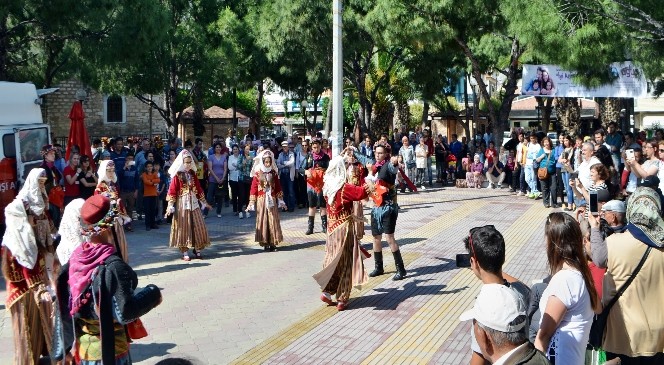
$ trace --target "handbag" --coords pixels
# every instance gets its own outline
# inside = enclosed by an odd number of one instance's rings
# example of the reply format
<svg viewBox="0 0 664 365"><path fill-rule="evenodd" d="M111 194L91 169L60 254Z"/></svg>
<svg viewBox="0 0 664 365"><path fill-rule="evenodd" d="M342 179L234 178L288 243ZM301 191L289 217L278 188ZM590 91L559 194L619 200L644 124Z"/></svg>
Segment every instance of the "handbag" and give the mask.
<svg viewBox="0 0 664 365"><path fill-rule="evenodd" d="M48 195L49 203L53 204L59 208L64 208L64 189L60 186L55 186L49 191Z"/></svg>
<svg viewBox="0 0 664 365"><path fill-rule="evenodd" d="M632 282L644 264L652 248L653 247L648 247L636 268L629 278L621 287L616 294L611 300L606 307L604 307L601 313L596 315L591 327L589 340L589 344L594 348L600 348L604 338L604 334L608 319L608 316L612 307L618 300Z"/></svg>
<svg viewBox="0 0 664 365"><path fill-rule="evenodd" d="M148 334L140 318L139 318L135 320L126 325L127 331L127 333L132 340L135 340L143 338L147 336Z"/></svg>
<svg viewBox="0 0 664 365"><path fill-rule="evenodd" d="M544 167L539 167L537 170L537 176L539 180L545 180L549 178L548 166L548 162L553 152L554 151L550 152L544 165Z"/></svg>
<svg viewBox="0 0 664 365"><path fill-rule="evenodd" d="M406 163L407 168L410 169L416 168L416 162L414 161L410 161Z"/></svg>

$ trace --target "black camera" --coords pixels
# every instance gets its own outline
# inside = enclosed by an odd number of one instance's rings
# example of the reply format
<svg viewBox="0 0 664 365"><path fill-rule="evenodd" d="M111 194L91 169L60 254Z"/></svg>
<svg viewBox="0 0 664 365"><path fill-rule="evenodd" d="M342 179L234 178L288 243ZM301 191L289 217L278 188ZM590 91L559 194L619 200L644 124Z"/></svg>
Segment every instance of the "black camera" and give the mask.
<svg viewBox="0 0 664 365"><path fill-rule="evenodd" d="M456 257L456 266L460 268L466 268L471 266L470 259L470 254L457 254Z"/></svg>

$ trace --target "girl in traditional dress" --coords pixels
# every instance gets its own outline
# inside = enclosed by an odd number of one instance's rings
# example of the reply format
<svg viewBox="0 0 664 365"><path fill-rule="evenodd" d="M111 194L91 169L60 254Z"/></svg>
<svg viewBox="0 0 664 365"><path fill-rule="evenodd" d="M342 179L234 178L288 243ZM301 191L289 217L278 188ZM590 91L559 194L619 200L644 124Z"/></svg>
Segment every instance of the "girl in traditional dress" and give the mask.
<svg viewBox="0 0 664 365"><path fill-rule="evenodd" d="M332 295L336 294L337 308L340 312L347 307L352 287L361 285L367 281L367 275L362 261L364 257L359 244L357 219L361 219L354 214L354 202L360 201L367 198L373 189L373 184L369 182L359 185L348 183L347 168L343 157L333 158L324 176L324 183L323 192L328 208L329 224L327 234L326 253L322 271L313 276L322 288L321 301L333 306Z"/></svg>
<svg viewBox="0 0 664 365"><path fill-rule="evenodd" d="M118 213L115 218L113 232L116 239L116 245L124 261L128 263L128 252L126 238L124 230L133 231L131 224L131 219L128 215L122 201L119 197L119 191L117 183L117 176L115 172L115 163L111 160L103 160L99 162L98 174L98 183L94 193L96 195L103 195L107 197L111 200L111 204L115 207Z"/></svg>
<svg viewBox="0 0 664 365"><path fill-rule="evenodd" d="M207 229L204 223L202 211L209 207L206 201L204 192L196 175L196 166L193 161L193 157L188 150L182 150L171 166L168 171L171 177L171 181L166 199L168 203L166 211L166 217L173 215L169 247L179 248L184 261L190 261L189 248L193 249L194 258L202 259L201 250L211 245Z"/></svg>
<svg viewBox="0 0 664 365"><path fill-rule="evenodd" d="M364 180L368 173L367 169L359 162L355 159L354 154L357 150L355 147L348 147L345 153L345 161L347 168L347 182L356 186L363 186L365 182ZM356 217L355 221L357 237L359 241L364 235L364 205L362 200L353 201L353 213Z"/></svg>
<svg viewBox="0 0 664 365"><path fill-rule="evenodd" d="M250 193L249 204L246 211L252 211L256 210L256 226L255 241L259 243L266 251L276 251L276 247L283 239L280 223L279 212L279 208L285 208L286 206L283 200L283 194L279 181L278 174L274 160L274 154L269 150L264 150L259 155L254 163L253 178Z"/></svg>
<svg viewBox="0 0 664 365"><path fill-rule="evenodd" d="M6 308L11 315L12 325L14 333L14 364L37 364L42 353L46 352L52 354L53 325L56 308L54 301L54 258L53 235L56 229L47 214L49 202L45 187L47 176L43 168L35 168L30 171L23 187L13 201L5 208L6 228L2 243L2 270L7 286Z"/></svg>

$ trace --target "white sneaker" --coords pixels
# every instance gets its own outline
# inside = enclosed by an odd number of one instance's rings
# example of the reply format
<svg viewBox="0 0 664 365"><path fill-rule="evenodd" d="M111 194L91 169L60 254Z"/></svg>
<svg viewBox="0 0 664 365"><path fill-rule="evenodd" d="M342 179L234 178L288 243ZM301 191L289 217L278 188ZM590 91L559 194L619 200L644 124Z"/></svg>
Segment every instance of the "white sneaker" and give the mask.
<svg viewBox="0 0 664 365"><path fill-rule="evenodd" d="M243 213L241 212L238 214L239 218L239 219L243 219Z"/></svg>
<svg viewBox="0 0 664 365"><path fill-rule="evenodd" d="M425 186L423 184L420 188L420 190L426 190Z"/></svg>
<svg viewBox="0 0 664 365"><path fill-rule="evenodd" d="M217 214L217 217L220 218L221 218L221 214Z"/></svg>
<svg viewBox="0 0 664 365"><path fill-rule="evenodd" d="M245 218L250 218L251 216L251 214L249 212L245 212L244 214Z"/></svg>
<svg viewBox="0 0 664 365"><path fill-rule="evenodd" d="M520 191L518 191L516 195L517 196L523 196L524 194Z"/></svg>

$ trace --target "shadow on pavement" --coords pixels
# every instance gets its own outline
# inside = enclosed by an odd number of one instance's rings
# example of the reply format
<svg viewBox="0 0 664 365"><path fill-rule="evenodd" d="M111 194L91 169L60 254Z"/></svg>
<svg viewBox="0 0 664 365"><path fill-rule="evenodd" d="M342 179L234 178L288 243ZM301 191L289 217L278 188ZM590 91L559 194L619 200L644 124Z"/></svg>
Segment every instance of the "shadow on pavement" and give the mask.
<svg viewBox="0 0 664 365"><path fill-rule="evenodd" d="M412 269L408 269L408 277L414 277L432 274L438 274L450 270L456 269L456 260L445 258L434 258L443 262L436 265L425 266L419 267ZM408 265L406 262L406 268Z"/></svg>
<svg viewBox="0 0 664 365"><path fill-rule="evenodd" d="M191 267L196 267L209 266L210 263L201 262L197 262L187 263L184 262L180 264L171 264L159 267L151 268L138 269L134 270L137 275L151 275L158 274L180 270L185 269Z"/></svg>
<svg viewBox="0 0 664 365"><path fill-rule="evenodd" d="M172 343L150 343L146 344L142 343L131 343L131 359L134 363L142 361L149 359L153 357L160 357L169 354L168 350L172 349L176 347L176 345Z"/></svg>
<svg viewBox="0 0 664 365"><path fill-rule="evenodd" d="M417 243L423 241L427 240L427 238L417 237L410 238L401 238L396 241L400 247ZM368 252L373 252L373 242L361 242L361 244ZM382 240L383 255L390 255L389 246L385 240ZM365 236L363 239L367 238L371 239L371 232L369 227L369 230L365 232ZM322 241L322 244L325 244L325 241Z"/></svg>
<svg viewBox="0 0 664 365"><path fill-rule="evenodd" d="M361 297L351 300L350 309L369 308L373 307L376 310L396 310L399 304L409 298L422 295L432 296L430 295L454 294L466 289L466 287L445 291L443 290L447 285L417 285L429 280L413 280L398 288L377 288L372 290L378 294L365 295Z"/></svg>
<svg viewBox="0 0 664 365"><path fill-rule="evenodd" d="M431 205L411 204L407 204L409 205L400 205L399 213L404 213L413 210L422 209L426 209L434 207Z"/></svg>
<svg viewBox="0 0 664 365"><path fill-rule="evenodd" d="M278 246L278 250L281 251L292 251L309 248L317 246L325 246L326 242L325 240L318 240L314 241L311 241L299 243L292 244L284 246Z"/></svg>

